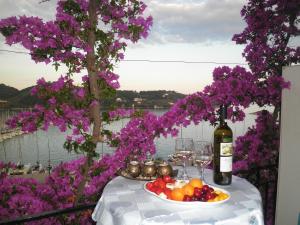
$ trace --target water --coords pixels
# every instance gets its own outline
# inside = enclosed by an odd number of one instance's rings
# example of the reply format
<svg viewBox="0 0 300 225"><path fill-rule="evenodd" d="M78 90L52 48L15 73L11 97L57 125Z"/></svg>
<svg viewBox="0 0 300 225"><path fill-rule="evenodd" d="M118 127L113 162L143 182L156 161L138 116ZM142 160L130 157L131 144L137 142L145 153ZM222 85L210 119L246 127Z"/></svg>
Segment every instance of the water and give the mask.
<svg viewBox="0 0 300 225"><path fill-rule="evenodd" d="M15 137L0 143L0 160L6 162L11 161L16 163L20 161L25 164L31 163L33 165L38 161L47 167L49 159L52 166L68 160L79 158L82 155L69 152L63 148L63 145L65 138L70 132L62 133L55 127L50 127L48 131L38 131L34 133ZM214 127L210 126L208 122L203 122L198 125L191 125L186 128L181 128L179 136L180 137L190 138L207 141L212 141ZM175 139L171 137L166 138L162 137L156 139L155 142L157 150L156 156L165 159L175 151ZM233 129L234 141L238 135L239 136L245 133L248 127L254 124L255 116L247 113L246 121L234 123L236 124L229 123L229 126ZM128 121L128 119L124 119L113 123L109 127L112 131L117 131L124 127ZM101 154L106 153L113 154L114 149L104 144L99 143L97 147L97 152ZM162 110L151 111L157 115L161 115L167 111Z"/></svg>

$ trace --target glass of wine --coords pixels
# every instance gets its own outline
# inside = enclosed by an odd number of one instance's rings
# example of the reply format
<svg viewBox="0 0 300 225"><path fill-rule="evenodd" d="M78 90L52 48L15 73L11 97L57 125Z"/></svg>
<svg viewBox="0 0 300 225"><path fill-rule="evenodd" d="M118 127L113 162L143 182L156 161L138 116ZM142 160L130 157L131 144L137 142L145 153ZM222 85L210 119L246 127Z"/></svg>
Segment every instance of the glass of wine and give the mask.
<svg viewBox="0 0 300 225"><path fill-rule="evenodd" d="M200 174L200 179L204 181L204 169L211 163L213 156L212 145L210 142L204 141L196 141L194 142L195 154L195 162L199 170Z"/></svg>
<svg viewBox="0 0 300 225"><path fill-rule="evenodd" d="M183 170L182 179L184 180L188 180L189 178L189 177L186 170L186 164L189 159L193 156L194 150L194 144L193 139L189 138L177 138L175 141L175 157L181 160L183 164Z"/></svg>

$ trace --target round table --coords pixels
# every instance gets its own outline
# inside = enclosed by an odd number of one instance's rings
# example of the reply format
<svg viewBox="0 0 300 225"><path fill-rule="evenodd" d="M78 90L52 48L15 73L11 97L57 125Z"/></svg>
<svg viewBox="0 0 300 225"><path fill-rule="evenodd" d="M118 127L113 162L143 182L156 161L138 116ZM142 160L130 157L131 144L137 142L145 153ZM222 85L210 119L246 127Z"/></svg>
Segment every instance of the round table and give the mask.
<svg viewBox="0 0 300 225"><path fill-rule="evenodd" d="M148 193L144 189L144 182L127 179L119 176L110 181L105 188L103 193L92 215L93 220L99 225L213 225L241 225L245 224L254 225L264 225L263 218L261 198L259 191L254 186L244 179L239 177L233 176L232 184L228 186L219 186L214 184L212 180L212 170L205 170L205 179L208 184L225 189L230 192L231 198L226 202L215 206L205 207L200 207L180 205L173 203L167 202ZM187 170L189 175L193 177L199 177L198 170L194 167L188 167Z"/></svg>

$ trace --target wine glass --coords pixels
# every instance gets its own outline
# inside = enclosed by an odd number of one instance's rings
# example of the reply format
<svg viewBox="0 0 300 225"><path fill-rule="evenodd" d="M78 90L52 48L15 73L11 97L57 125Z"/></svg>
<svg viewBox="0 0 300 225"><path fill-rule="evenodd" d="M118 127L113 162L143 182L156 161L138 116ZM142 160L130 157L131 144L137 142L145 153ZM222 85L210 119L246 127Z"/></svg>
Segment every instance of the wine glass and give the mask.
<svg viewBox="0 0 300 225"><path fill-rule="evenodd" d="M183 172L182 176L183 180L188 180L189 178L186 169L186 162L193 156L194 150L194 144L193 139L189 138L177 138L175 141L175 157L178 158L182 161L183 165Z"/></svg>
<svg viewBox="0 0 300 225"><path fill-rule="evenodd" d="M200 179L204 181L204 168L208 166L211 162L213 157L212 145L210 142L204 141L196 141L194 142L195 154L195 162L199 170L200 174Z"/></svg>

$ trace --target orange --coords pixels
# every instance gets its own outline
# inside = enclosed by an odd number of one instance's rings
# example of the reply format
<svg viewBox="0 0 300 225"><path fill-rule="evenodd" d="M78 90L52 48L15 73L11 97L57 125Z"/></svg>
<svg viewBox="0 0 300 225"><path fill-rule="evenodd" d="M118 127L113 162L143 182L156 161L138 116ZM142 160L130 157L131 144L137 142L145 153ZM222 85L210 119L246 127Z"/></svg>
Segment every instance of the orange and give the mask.
<svg viewBox="0 0 300 225"><path fill-rule="evenodd" d="M183 185L183 189L182 187L184 195L193 196L194 192L194 187L192 185L188 184L187 183L184 187Z"/></svg>
<svg viewBox="0 0 300 225"><path fill-rule="evenodd" d="M193 186L195 189L195 187L200 188L202 188L203 184L202 180L198 178L193 178L189 181L189 185Z"/></svg>
<svg viewBox="0 0 300 225"><path fill-rule="evenodd" d="M171 199L177 201L182 201L184 197L184 193L182 188L176 188L172 190L171 195Z"/></svg>

